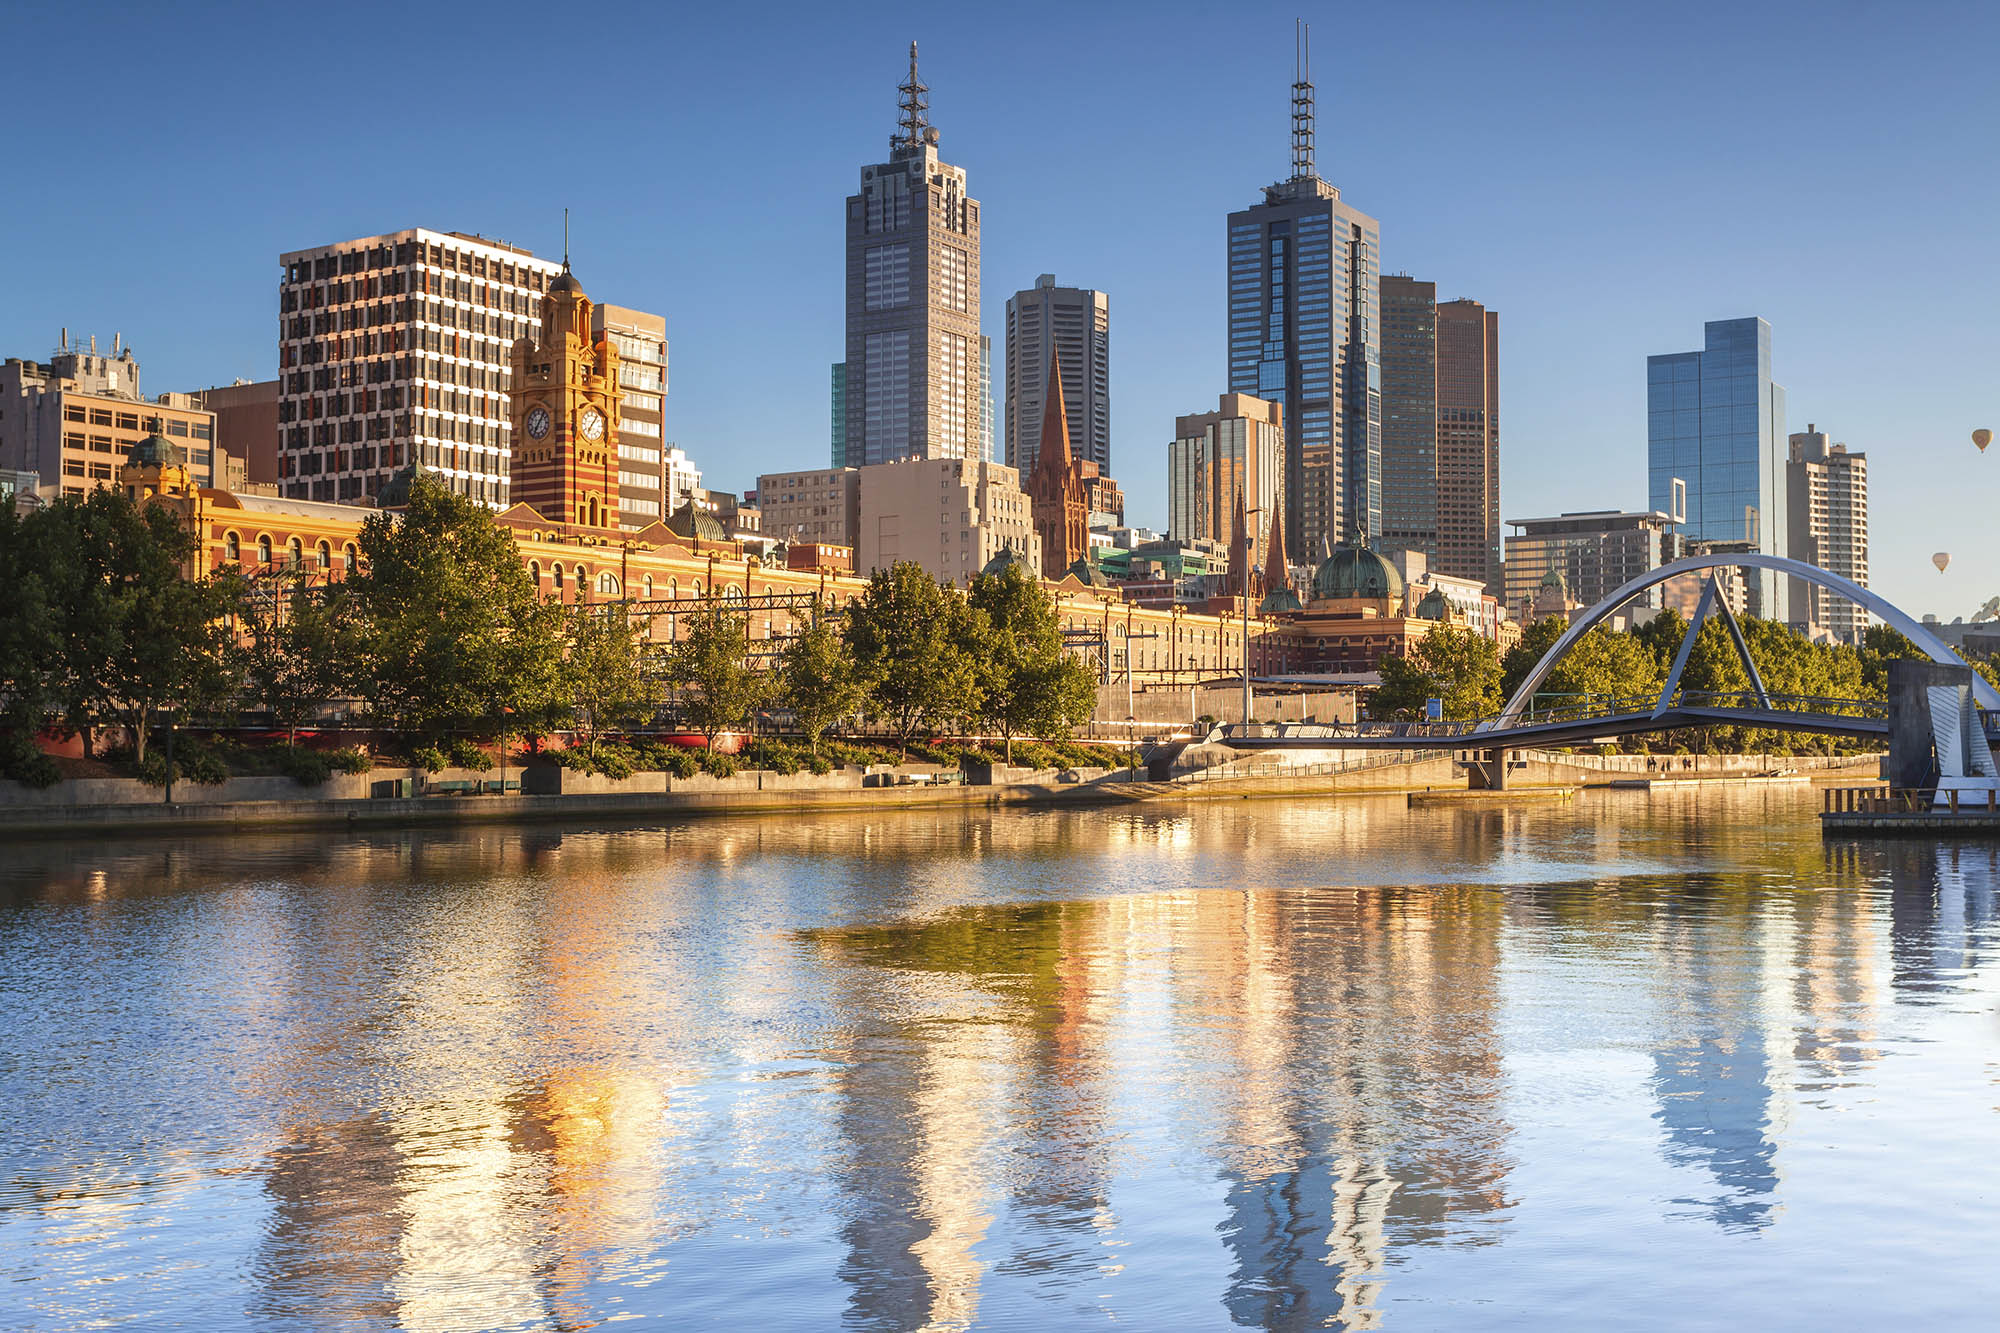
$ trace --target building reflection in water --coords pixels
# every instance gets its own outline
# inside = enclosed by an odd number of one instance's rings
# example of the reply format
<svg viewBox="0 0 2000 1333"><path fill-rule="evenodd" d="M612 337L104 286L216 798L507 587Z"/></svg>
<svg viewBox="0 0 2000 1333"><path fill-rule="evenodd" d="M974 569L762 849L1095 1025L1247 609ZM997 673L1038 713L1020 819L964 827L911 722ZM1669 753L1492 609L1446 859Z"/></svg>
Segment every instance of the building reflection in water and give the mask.
<svg viewBox="0 0 2000 1333"><path fill-rule="evenodd" d="M1390 1247L1465 1238L1504 1209L1509 1129L1500 1111L1503 1076L1496 1028L1498 896L1484 891L1191 892L1093 902L963 910L907 926L821 932L816 942L847 960L932 978L916 988L922 1011L888 1032L854 1036L839 1052L850 1217L845 1233L852 1317L869 1329L963 1328L977 1311L982 1265L973 1247L989 1225L987 1191L1007 1197L1016 1243L1000 1270L1080 1278L1114 1268L1115 1182L1128 1161L1113 1084L1171 1079L1135 1092L1171 1102L1172 1116L1222 1168L1226 1209L1219 1228L1234 1268L1223 1303L1233 1321L1261 1327L1370 1326ZM1129 1011L1167 1007L1180 1049L1168 1059ZM866 1011L888 997L858 992L842 1007ZM881 986L856 968L857 986Z"/></svg>
<svg viewBox="0 0 2000 1333"><path fill-rule="evenodd" d="M1184 1296L1189 1324L1371 1328L1417 1249L1490 1245L1511 1233L1524 1183L1506 1056L1580 1050L1630 1055L1607 1112L1653 1118L1638 1180L1663 1158L1675 1168L1667 1215L1754 1236L1779 1216L1793 1118L1883 1078L1912 1008L1962 995L1996 932L1994 847L1819 842L1819 835L1661 800L1644 816L1473 810L1420 817L1374 803L1080 815L736 821L626 833L466 832L23 851L0 875L11 959L63 958L39 983L59 997L72 969L133 1003L94 1010L96 1048L33 1012L21 1016L53 1074L98 1061L92 1082L22 1083L19 1140L57 1146L9 1171L52 1200L69 1180L147 1178L175 1135L191 1199L228 1169L261 1188L246 1308L263 1325L585 1327L708 1289L755 1302L759 1278L668 1258L774 1254L823 1307L868 1330L1130 1322L1149 1286ZM1159 1268L1161 1229L1187 1223L1214 1269L1189 1277ZM156 1132L133 1108L188 1100L181 1125L228 1125L234 1142ZM1591 1032L1550 1017L1554 1002L1588 994L1616 1001ZM69 1127L80 1104L107 1122L90 1138ZM1415 888L1326 888L1395 873ZM161 1082L176 1061L204 1078ZM1564 868L1615 864L1600 880Z"/></svg>

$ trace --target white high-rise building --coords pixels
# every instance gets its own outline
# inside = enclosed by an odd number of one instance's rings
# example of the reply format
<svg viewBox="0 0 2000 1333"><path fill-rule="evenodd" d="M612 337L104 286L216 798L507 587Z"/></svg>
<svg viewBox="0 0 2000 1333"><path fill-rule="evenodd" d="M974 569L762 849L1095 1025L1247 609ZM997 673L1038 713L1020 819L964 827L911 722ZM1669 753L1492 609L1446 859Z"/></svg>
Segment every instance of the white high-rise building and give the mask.
<svg viewBox="0 0 2000 1333"><path fill-rule="evenodd" d="M374 495L396 470L415 460L447 479L454 490L499 509L507 503L511 450L507 389L511 348L517 337L539 336L542 295L562 266L505 243L471 235L413 229L282 254L280 296L278 485L287 497L350 503Z"/></svg>
<svg viewBox="0 0 2000 1333"><path fill-rule="evenodd" d="M1790 548L1788 554L1867 588L1869 582L1867 454L1849 452L1845 444L1833 443L1810 422L1806 432L1790 434L1786 482ZM1835 593L1793 579L1789 604L1792 622L1811 636L1824 635L1842 643L1858 644L1868 624L1867 612Z"/></svg>

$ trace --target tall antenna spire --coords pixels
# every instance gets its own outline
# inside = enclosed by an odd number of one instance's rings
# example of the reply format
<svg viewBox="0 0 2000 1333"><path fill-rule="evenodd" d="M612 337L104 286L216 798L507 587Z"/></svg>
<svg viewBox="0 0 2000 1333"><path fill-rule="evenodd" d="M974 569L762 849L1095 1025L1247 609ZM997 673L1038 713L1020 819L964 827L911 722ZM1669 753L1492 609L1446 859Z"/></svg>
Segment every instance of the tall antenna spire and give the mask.
<svg viewBox="0 0 2000 1333"><path fill-rule="evenodd" d="M564 215L564 247L563 268L565 273L570 272L570 209L565 206Z"/></svg>
<svg viewBox="0 0 2000 1333"><path fill-rule="evenodd" d="M1314 89L1309 73L1309 26L1300 19L1295 19L1295 81L1293 85L1292 140L1293 179L1317 178L1315 162L1315 112Z"/></svg>
<svg viewBox="0 0 2000 1333"><path fill-rule="evenodd" d="M928 87L920 81L918 73L918 49L916 41L910 43L910 58L908 78L899 86L901 115L898 122L903 132L901 136L892 140L892 144L905 144L911 147L920 147L925 140L928 123Z"/></svg>

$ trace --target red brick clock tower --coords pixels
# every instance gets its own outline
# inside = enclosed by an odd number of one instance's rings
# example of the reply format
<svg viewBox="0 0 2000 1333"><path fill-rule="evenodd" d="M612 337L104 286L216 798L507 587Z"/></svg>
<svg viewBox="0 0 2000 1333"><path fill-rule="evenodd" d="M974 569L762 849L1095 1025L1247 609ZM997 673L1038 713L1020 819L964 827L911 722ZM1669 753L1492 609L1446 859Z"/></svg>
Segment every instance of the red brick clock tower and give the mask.
<svg viewBox="0 0 2000 1333"><path fill-rule="evenodd" d="M551 282L542 302L540 344L524 336L513 345L510 393L512 429L511 500L526 504L567 532L618 533L618 355L608 339L592 342L592 304L572 274L566 256L563 273Z"/></svg>

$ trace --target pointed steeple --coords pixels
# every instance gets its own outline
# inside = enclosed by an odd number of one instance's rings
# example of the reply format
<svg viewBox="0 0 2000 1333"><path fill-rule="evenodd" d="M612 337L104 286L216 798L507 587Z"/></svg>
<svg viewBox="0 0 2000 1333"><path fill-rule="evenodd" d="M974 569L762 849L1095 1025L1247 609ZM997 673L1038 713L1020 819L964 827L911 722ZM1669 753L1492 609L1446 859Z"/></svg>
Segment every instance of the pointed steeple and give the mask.
<svg viewBox="0 0 2000 1333"><path fill-rule="evenodd" d="M1059 451L1056 455L1056 462L1066 470L1071 464L1065 397L1060 377L1060 353L1052 349L1048 381L1045 389L1040 439L1038 443L1037 468L1041 465L1039 460L1053 448Z"/></svg>
<svg viewBox="0 0 2000 1333"><path fill-rule="evenodd" d="M1247 512L1243 490L1239 488L1236 495L1234 530L1231 543L1228 571L1228 586L1223 590L1224 596L1237 597L1245 595L1250 556Z"/></svg>
<svg viewBox="0 0 2000 1333"><path fill-rule="evenodd" d="M1274 506L1268 540L1269 546L1263 577L1263 593L1267 595L1290 587L1282 526L1282 506Z"/></svg>

